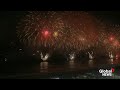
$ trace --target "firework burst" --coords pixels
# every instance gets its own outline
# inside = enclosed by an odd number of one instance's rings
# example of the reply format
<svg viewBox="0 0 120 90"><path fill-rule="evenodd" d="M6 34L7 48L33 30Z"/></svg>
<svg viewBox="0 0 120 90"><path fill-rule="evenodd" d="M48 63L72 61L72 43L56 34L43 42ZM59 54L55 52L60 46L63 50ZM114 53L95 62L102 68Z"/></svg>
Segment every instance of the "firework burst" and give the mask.
<svg viewBox="0 0 120 90"><path fill-rule="evenodd" d="M21 43L24 43L24 45L31 48L32 49L48 50L48 51L51 50L52 51L57 50L68 53L69 52L79 52L80 50L84 50L94 46L95 45L98 38L98 28L96 19L92 16L85 12L79 11L56 11L58 12L50 11L32 11L34 12L29 12L29 14L24 17L20 22L17 27L17 34L19 38Z"/></svg>

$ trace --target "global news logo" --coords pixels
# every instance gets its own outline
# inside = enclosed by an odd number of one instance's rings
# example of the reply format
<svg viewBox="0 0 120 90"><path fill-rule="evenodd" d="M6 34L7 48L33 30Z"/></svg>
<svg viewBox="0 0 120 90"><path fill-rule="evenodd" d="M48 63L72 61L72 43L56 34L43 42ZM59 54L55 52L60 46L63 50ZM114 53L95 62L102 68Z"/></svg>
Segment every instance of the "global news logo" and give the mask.
<svg viewBox="0 0 120 90"><path fill-rule="evenodd" d="M99 73L103 74L101 75L104 76L112 76L112 75L115 71L115 69L113 68L109 69L110 70L106 69L99 69Z"/></svg>

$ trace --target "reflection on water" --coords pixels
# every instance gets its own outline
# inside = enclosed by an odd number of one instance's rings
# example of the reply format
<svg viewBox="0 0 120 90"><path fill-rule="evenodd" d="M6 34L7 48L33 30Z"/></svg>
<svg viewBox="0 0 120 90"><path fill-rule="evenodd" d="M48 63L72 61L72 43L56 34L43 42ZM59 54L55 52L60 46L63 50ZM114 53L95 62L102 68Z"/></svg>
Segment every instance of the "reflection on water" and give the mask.
<svg viewBox="0 0 120 90"><path fill-rule="evenodd" d="M69 68L75 68L75 64L74 60L70 60L69 63Z"/></svg>
<svg viewBox="0 0 120 90"><path fill-rule="evenodd" d="M89 66L92 67L94 63L93 60L89 60L88 63Z"/></svg>
<svg viewBox="0 0 120 90"><path fill-rule="evenodd" d="M41 62L40 65L40 72L47 72L48 68L48 62Z"/></svg>
<svg viewBox="0 0 120 90"><path fill-rule="evenodd" d="M108 65L112 64L116 64L120 63L119 60L120 62L120 60L109 59L105 60L101 59L102 60L90 60L92 59L85 61L83 64L82 61L78 61L73 59L74 60L69 60L68 62L61 65L55 64L53 64L49 62L45 61L46 62L41 62L40 65L40 72L48 72L48 70L49 68L49 71L53 71L66 70L64 69L69 70L71 69L72 70L81 68L86 67L88 67L89 70L89 67L92 67L90 68L99 66L104 65L110 64Z"/></svg>
<svg viewBox="0 0 120 90"><path fill-rule="evenodd" d="M55 63L51 62L46 62L48 61L42 62L38 65L40 66L36 66L36 68L32 67L35 69L33 70L41 73L43 73L46 72L44 73L49 72L59 72L64 71L62 72L67 71L75 71L73 70L77 71L76 70L88 69L101 66L107 66L113 64L120 64L120 59L116 60L117 59L100 59L86 60L82 60L72 59L74 60L69 60L63 63L60 63L56 62L58 63L54 62Z"/></svg>

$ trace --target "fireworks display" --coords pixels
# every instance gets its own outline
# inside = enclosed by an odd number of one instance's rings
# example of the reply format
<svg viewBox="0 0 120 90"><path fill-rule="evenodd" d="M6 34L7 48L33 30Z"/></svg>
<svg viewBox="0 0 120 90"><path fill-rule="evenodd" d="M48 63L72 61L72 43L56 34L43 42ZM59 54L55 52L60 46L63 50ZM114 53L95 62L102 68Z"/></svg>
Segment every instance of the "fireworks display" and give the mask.
<svg viewBox="0 0 120 90"><path fill-rule="evenodd" d="M75 12L70 11L55 12L51 11L41 12L34 11L36 12L31 12L22 19L17 28L18 28L17 32L20 40L22 42L26 45L31 47L40 48L52 48L52 50L58 49L63 50L67 52L77 50L77 51L85 49L93 45L96 39L96 33L94 33L97 29L96 25L95 20L92 16L88 15L88 13L83 12L79 12L73 11Z"/></svg>
<svg viewBox="0 0 120 90"><path fill-rule="evenodd" d="M29 14L24 17L20 22L17 27L17 34L20 40L20 42L24 43L25 46L30 47L33 51L34 49L38 50L38 49L42 51L42 50L46 50L51 51L57 50L61 51L65 53L73 52L77 52L76 53L82 50L91 49L89 48L95 47L96 49L105 50L108 52L111 51L118 51L120 47L120 41L119 43L120 38L119 34L120 32L119 28L120 29L119 25L117 26L112 26L99 23L98 22L96 18L86 12L80 11L37 11L32 11L34 12L29 12Z"/></svg>
<svg viewBox="0 0 120 90"><path fill-rule="evenodd" d="M120 39L120 36L119 38L120 33L120 29L119 25L109 25L103 24L105 25L102 25L99 31L98 38L99 36L98 43L97 47L101 47L99 48L103 51L102 52L106 51L107 52L114 52L115 53L119 51L120 47L120 41L119 43Z"/></svg>

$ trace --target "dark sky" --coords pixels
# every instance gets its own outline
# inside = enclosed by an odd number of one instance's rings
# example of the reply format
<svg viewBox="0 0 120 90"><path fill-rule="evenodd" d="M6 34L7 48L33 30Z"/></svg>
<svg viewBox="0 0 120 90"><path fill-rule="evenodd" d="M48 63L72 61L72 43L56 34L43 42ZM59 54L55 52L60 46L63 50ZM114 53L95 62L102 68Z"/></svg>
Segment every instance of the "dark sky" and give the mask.
<svg viewBox="0 0 120 90"><path fill-rule="evenodd" d="M103 20L109 23L118 24L120 24L120 11L93 11L92 13L96 16L101 18Z"/></svg>
<svg viewBox="0 0 120 90"><path fill-rule="evenodd" d="M8 48L9 43L12 41L16 40L17 36L16 38L16 25L19 19L19 16L20 18L23 14L24 16L25 11L0 11L0 50L2 50ZM96 16L102 18L104 21L115 24L120 24L120 11L92 11L91 13Z"/></svg>
<svg viewBox="0 0 120 90"><path fill-rule="evenodd" d="M19 20L19 16L20 16L25 13L22 11L0 11L0 50L6 49L10 48L8 47L10 42L13 41L17 40L16 39L16 28L17 20Z"/></svg>

